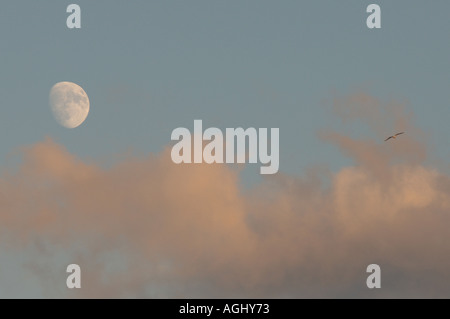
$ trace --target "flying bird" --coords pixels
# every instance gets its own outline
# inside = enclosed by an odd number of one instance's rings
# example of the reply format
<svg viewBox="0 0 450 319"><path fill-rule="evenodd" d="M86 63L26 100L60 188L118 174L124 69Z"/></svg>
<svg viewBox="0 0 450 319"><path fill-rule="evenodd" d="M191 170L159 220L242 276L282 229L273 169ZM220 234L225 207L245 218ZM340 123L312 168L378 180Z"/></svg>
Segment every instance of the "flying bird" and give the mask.
<svg viewBox="0 0 450 319"><path fill-rule="evenodd" d="M402 134L404 134L404 132L401 132L396 134L392 136L391 136L384 140L387 141L388 141L388 140L393 138L394 139L398 136Z"/></svg>

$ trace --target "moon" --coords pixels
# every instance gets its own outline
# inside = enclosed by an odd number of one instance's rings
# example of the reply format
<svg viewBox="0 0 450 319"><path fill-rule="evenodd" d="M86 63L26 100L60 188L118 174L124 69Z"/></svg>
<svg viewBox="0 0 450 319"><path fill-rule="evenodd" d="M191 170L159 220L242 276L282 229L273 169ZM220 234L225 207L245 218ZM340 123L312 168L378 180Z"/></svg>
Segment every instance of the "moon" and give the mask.
<svg viewBox="0 0 450 319"><path fill-rule="evenodd" d="M75 128L81 125L87 118L90 108L89 98L85 91L77 84L70 82L57 82L51 89L49 95L49 104L53 114L57 122L64 127L69 128Z"/></svg>

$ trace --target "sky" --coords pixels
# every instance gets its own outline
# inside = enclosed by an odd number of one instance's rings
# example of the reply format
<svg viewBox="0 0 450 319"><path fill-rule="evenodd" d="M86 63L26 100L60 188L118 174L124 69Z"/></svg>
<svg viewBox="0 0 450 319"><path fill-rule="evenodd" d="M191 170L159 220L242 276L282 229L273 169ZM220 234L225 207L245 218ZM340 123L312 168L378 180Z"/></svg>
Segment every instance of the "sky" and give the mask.
<svg viewBox="0 0 450 319"><path fill-rule="evenodd" d="M254 298L349 297L449 297L449 236L446 231L450 222L450 125L450 57L448 1L375 1L381 8L381 29L366 28L366 7L373 2L349 0L337 1L132 1L76 1L81 8L81 29L68 29L66 8L72 1L10 1L1 4L0 17L0 230L0 297L150 297L241 297ZM280 128L280 173L261 177L258 164L234 165L174 165L170 159L171 133L177 127L193 128L194 119L202 119L204 127L232 128L237 127ZM80 85L90 98L90 112L85 122L74 130L61 127L53 117L49 105L49 93L54 83L69 81ZM67 290L65 266L77 262L82 269L83 289ZM378 262L383 272L383 288L367 290L365 266ZM407 133L391 143L384 142L385 137L402 130Z"/></svg>

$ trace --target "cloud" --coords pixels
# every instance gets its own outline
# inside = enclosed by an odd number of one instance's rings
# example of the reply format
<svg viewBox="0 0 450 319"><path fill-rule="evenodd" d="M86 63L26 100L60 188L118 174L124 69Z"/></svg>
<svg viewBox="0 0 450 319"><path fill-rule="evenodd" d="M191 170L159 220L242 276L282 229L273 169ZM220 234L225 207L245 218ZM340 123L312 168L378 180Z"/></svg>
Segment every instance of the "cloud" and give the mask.
<svg viewBox="0 0 450 319"><path fill-rule="evenodd" d="M108 168L78 158L50 139L21 149L22 161L16 170L9 170L0 178L0 231L2 250L22 261L16 272L20 285L34 287L32 296L51 297L246 297L250 298L305 297L450 297L450 244L450 176L426 165L427 149L422 141L423 135L411 122L412 116L402 118L406 108L399 103L394 112L374 98L359 93L340 99L337 105L346 120L381 121L391 119L409 132L393 143L377 142L385 130L371 124L378 140L358 139L330 131L321 133L323 138L354 159L355 164L328 175L312 169L303 177L280 174L267 177L252 190L242 190L238 171L231 166L216 164L172 164L169 148L160 154L143 157L128 157ZM82 268L82 290L65 289L65 266L77 262ZM382 271L382 290L369 290L366 286L366 266L373 263L380 264ZM27 292L14 290L15 296L27 296ZM0 287L5 279L0 269ZM22 271L32 276L19 277Z"/></svg>

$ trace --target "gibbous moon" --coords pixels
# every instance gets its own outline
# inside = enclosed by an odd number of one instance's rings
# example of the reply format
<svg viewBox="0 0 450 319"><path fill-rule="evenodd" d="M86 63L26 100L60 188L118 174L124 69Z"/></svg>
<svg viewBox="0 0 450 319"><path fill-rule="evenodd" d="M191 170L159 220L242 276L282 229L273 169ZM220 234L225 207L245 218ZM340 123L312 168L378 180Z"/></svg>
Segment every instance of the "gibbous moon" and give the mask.
<svg viewBox="0 0 450 319"><path fill-rule="evenodd" d="M76 128L84 122L88 115L90 108L89 98L84 90L77 84L70 82L59 82L52 87L49 94L49 103L53 114L57 122L61 125L67 128Z"/></svg>

